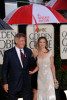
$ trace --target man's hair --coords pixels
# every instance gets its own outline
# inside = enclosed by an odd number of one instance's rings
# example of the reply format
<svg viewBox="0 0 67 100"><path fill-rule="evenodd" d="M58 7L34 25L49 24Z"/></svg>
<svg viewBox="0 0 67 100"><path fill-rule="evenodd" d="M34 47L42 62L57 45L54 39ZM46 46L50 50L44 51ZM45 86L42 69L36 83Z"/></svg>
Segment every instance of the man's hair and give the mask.
<svg viewBox="0 0 67 100"><path fill-rule="evenodd" d="M26 36L22 33L17 33L14 37L14 41L20 39L22 37L26 38L24 37Z"/></svg>

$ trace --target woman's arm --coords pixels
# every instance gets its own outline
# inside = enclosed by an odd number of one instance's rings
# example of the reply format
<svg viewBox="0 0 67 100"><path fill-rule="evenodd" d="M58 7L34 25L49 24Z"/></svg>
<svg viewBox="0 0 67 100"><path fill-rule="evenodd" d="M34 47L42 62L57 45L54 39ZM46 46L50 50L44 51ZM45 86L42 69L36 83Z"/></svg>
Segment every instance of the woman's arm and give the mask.
<svg viewBox="0 0 67 100"><path fill-rule="evenodd" d="M33 56L35 59L38 55L38 53L35 47L33 50Z"/></svg>
<svg viewBox="0 0 67 100"><path fill-rule="evenodd" d="M37 61L37 66L36 67L33 71L29 71L29 74L33 74L39 70L39 66Z"/></svg>
<svg viewBox="0 0 67 100"><path fill-rule="evenodd" d="M51 69L53 76L54 82L57 82L55 72L54 60L54 56L52 56L50 57L51 65Z"/></svg>

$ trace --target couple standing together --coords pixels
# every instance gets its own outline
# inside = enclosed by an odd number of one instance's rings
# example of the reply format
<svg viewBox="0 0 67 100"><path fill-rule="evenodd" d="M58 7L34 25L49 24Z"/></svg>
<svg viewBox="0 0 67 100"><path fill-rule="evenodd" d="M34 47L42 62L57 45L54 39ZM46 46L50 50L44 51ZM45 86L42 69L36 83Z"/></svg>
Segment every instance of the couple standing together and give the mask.
<svg viewBox="0 0 67 100"><path fill-rule="evenodd" d="M56 83L57 82L55 74L54 60L52 52L47 49L47 41L45 37L41 37L38 39L37 48L38 49L36 53L36 51L33 51L33 55L31 50L25 47L25 35L21 33L19 33L15 35L14 39L15 43L15 47L9 50L5 51L4 55L2 71L3 87L6 92L9 92L9 96L10 100L17 100L18 96L18 94L21 90L22 91L23 99L24 100L31 100L31 81L30 74L32 74L36 72L37 70L38 72L38 80L37 78L38 83L38 87L37 100L56 100L55 94L54 83ZM37 57L37 64L36 68L32 71L29 71L30 67L32 67L34 65L35 61L34 57ZM8 82L7 78L9 72L9 82ZM9 85L7 84L9 83Z"/></svg>

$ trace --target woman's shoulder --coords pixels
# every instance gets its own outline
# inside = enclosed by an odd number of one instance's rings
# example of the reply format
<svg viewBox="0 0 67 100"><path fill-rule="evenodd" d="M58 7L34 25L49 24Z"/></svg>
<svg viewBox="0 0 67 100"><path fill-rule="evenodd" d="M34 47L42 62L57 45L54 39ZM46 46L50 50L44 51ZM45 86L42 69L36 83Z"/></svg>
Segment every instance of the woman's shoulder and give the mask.
<svg viewBox="0 0 67 100"><path fill-rule="evenodd" d="M49 50L49 54L50 56L54 56L54 54L52 50Z"/></svg>

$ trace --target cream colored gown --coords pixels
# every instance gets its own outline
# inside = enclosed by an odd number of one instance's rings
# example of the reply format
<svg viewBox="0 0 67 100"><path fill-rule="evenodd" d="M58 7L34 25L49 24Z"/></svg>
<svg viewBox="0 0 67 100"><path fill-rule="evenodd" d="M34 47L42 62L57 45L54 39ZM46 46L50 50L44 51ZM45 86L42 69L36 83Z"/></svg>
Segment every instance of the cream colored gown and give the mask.
<svg viewBox="0 0 67 100"><path fill-rule="evenodd" d="M38 57L39 70L38 73L38 81L37 79L38 83L38 89L37 100L56 100L55 94L54 83L52 74L50 66L51 65L50 61L50 57L52 54L52 52L50 51L47 57L43 59L42 59Z"/></svg>

